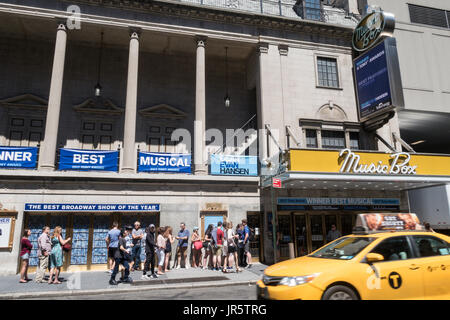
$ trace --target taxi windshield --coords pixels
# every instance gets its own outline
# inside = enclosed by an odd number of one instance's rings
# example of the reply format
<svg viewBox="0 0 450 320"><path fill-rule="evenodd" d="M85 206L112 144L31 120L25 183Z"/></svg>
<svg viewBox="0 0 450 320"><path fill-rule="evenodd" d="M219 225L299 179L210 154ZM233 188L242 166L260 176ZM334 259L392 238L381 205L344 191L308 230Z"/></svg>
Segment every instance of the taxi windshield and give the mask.
<svg viewBox="0 0 450 320"><path fill-rule="evenodd" d="M333 242L327 245L313 254L309 255L311 257L348 260L352 259L372 242L376 239L375 238L365 237L344 237Z"/></svg>

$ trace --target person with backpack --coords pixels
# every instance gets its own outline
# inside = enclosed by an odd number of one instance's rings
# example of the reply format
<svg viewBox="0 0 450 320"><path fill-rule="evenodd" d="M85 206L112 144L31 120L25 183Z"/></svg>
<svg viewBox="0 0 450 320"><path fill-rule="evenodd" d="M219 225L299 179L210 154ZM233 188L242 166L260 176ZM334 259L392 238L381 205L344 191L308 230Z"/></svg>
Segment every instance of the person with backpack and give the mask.
<svg viewBox="0 0 450 320"><path fill-rule="evenodd" d="M247 264L246 268L251 268L252 266L252 257L250 251L250 246L251 230L248 225L246 219L244 219L242 220L242 224L244 227L244 253L247 259Z"/></svg>

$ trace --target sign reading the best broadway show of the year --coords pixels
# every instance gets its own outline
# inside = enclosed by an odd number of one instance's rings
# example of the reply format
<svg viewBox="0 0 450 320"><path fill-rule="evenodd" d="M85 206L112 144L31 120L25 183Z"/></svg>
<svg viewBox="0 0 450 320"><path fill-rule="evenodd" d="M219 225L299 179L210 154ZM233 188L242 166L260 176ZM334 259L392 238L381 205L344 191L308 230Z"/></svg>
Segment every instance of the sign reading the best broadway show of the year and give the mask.
<svg viewBox="0 0 450 320"><path fill-rule="evenodd" d="M139 152L138 172L155 172L178 173L191 173L191 154L162 153Z"/></svg>
<svg viewBox="0 0 450 320"><path fill-rule="evenodd" d="M243 176L258 176L257 156L246 156L224 155L211 155L211 175L220 175Z"/></svg>
<svg viewBox="0 0 450 320"><path fill-rule="evenodd" d="M155 212L160 211L160 204L73 204L37 203L26 203L24 211L30 212L31 211L58 212L65 212L69 211L76 212L112 212L119 211L142 212Z"/></svg>
<svg viewBox="0 0 450 320"><path fill-rule="evenodd" d="M0 147L0 168L10 168L8 169L14 168L33 169L36 167L38 148L34 147Z"/></svg>
<svg viewBox="0 0 450 320"><path fill-rule="evenodd" d="M357 98L358 96L360 118L363 119L368 117L369 115L380 112L384 109L389 108L393 105L392 100L391 89L385 43L383 41L382 43L356 59L354 63L355 76L356 80Z"/></svg>
<svg viewBox="0 0 450 320"><path fill-rule="evenodd" d="M88 171L92 170L107 171L118 171L118 158L119 156L118 151L105 151L87 150L65 149L60 149L59 170L73 170Z"/></svg>

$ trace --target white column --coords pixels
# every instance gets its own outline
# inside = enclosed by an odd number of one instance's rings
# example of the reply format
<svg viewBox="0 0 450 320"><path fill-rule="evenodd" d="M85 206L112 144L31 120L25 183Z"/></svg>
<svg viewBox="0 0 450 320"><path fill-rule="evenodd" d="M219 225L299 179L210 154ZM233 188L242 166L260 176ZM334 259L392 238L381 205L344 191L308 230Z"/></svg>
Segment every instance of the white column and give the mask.
<svg viewBox="0 0 450 320"><path fill-rule="evenodd" d="M267 105L266 99L264 93L265 86L263 79L263 72L267 64L268 56L268 52L269 48L267 43L260 43L257 48L258 62L258 73L256 85L257 93L257 112L259 135L259 156L260 160L266 159L268 157L267 152L267 140L265 128L266 121L265 112L264 112Z"/></svg>
<svg viewBox="0 0 450 320"><path fill-rule="evenodd" d="M197 37L196 40L197 45L196 54L196 88L195 111L194 134L194 170L195 174L203 175L207 173L206 159L204 159L205 145L206 103L205 73L206 69L205 60L205 55L206 37Z"/></svg>
<svg viewBox="0 0 450 320"><path fill-rule="evenodd" d="M136 129L137 98L138 86L138 76L139 54L139 31L135 30L132 30L130 36L129 57L126 101L125 120L124 128L123 157L121 172L130 173L136 173L136 166L137 158L135 145Z"/></svg>
<svg viewBox="0 0 450 320"><path fill-rule="evenodd" d="M52 73L49 96L49 100L46 119L45 135L40 150L39 169L46 170L55 170L55 160L59 122L64 71L67 37L67 31L66 27L63 23L59 23L57 29L55 48Z"/></svg>

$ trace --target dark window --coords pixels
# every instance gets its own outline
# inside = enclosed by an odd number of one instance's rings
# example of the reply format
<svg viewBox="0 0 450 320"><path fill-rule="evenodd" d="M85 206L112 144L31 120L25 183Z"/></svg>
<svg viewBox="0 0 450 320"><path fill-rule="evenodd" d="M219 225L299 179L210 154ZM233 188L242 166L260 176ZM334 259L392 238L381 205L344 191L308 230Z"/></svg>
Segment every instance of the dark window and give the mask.
<svg viewBox="0 0 450 320"><path fill-rule="evenodd" d="M438 238L431 236L416 236L412 236L419 250L420 257L438 256L443 255L450 255L450 248L448 243Z"/></svg>
<svg viewBox="0 0 450 320"><path fill-rule="evenodd" d="M11 125L14 126L19 127L24 126L24 119L16 118L12 118L11 121Z"/></svg>
<svg viewBox="0 0 450 320"><path fill-rule="evenodd" d="M328 87L339 88L338 72L337 67L337 60L333 58L317 57L318 78L318 82L319 86Z"/></svg>
<svg viewBox="0 0 450 320"><path fill-rule="evenodd" d="M345 133L342 131L327 131L323 130L322 133L322 148L331 149L338 149L345 148Z"/></svg>
<svg viewBox="0 0 450 320"><path fill-rule="evenodd" d="M372 253L376 253L381 255L384 257L384 261L403 260L412 258L412 253L407 239L404 235L399 237L394 237L383 240L380 244L376 246Z"/></svg>
<svg viewBox="0 0 450 320"><path fill-rule="evenodd" d="M306 140L307 148L316 148L318 147L317 138L317 130L310 129L306 129Z"/></svg>
<svg viewBox="0 0 450 320"><path fill-rule="evenodd" d="M297 14L299 16L303 19L322 21L322 11L321 0L297 0L293 8L293 9Z"/></svg>
<svg viewBox="0 0 450 320"><path fill-rule="evenodd" d="M423 24L433 26L446 28L450 28L449 20L450 16L450 13L440 9L426 7L415 5L409 4L409 9L411 22L414 23Z"/></svg>
<svg viewBox="0 0 450 320"><path fill-rule="evenodd" d="M159 133L161 132L161 128L156 126L151 126L150 128L150 132L153 133Z"/></svg>
<svg viewBox="0 0 450 320"><path fill-rule="evenodd" d="M314 20L321 20L321 7L320 0L305 0L305 19Z"/></svg>
<svg viewBox="0 0 450 320"><path fill-rule="evenodd" d="M83 125L83 130L95 130L95 123L93 122L84 122Z"/></svg>
<svg viewBox="0 0 450 320"><path fill-rule="evenodd" d="M112 124L108 123L102 123L101 126L101 130L104 131L112 131Z"/></svg>
<svg viewBox="0 0 450 320"><path fill-rule="evenodd" d="M41 128L43 125L43 120L31 120L31 127Z"/></svg>
<svg viewBox="0 0 450 320"><path fill-rule="evenodd" d="M357 132L350 132L350 148L353 149L357 150L360 149L359 137L359 133Z"/></svg>

